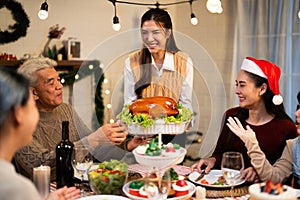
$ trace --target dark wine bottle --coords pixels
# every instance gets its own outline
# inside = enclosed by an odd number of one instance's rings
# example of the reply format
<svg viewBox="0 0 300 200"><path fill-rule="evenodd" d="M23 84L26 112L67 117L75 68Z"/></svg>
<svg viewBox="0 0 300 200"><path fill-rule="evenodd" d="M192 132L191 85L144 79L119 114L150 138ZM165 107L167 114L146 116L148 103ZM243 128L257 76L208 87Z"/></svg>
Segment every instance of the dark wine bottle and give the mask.
<svg viewBox="0 0 300 200"><path fill-rule="evenodd" d="M69 139L69 122L67 121L63 121L62 124L62 139L60 143L56 145L56 178L57 188L62 188L60 187L68 186L69 187L74 185L74 170L72 166L72 153L74 146L74 145Z"/></svg>

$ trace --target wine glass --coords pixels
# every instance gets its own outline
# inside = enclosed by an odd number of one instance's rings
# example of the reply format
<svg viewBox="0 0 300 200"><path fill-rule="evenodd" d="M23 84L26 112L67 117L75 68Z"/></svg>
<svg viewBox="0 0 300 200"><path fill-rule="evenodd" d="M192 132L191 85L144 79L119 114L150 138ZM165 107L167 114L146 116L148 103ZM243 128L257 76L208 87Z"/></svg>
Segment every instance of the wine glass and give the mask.
<svg viewBox="0 0 300 200"><path fill-rule="evenodd" d="M85 190L84 192L83 182L84 174L87 174L88 169L89 169L93 162L93 160L92 156L90 152L90 147L80 146L79 147L75 147L73 148L72 157L72 163L73 167L77 172L80 175L81 179L80 187L81 191L80 190L81 196L85 196Z"/></svg>
<svg viewBox="0 0 300 200"><path fill-rule="evenodd" d="M221 166L222 172L227 184L229 184L231 187L230 192L232 200L234 198L233 189L234 189L234 185L240 181L242 176L242 173L244 169L244 163L242 154L238 152L225 152L223 154Z"/></svg>
<svg viewBox="0 0 300 200"><path fill-rule="evenodd" d="M167 169L164 173L160 174L158 169L156 169L150 173L147 174L145 178L145 183L144 188L145 186L145 192L147 193L148 197L148 199L155 200L166 200L170 191L171 187L171 182L170 171L168 170Z"/></svg>

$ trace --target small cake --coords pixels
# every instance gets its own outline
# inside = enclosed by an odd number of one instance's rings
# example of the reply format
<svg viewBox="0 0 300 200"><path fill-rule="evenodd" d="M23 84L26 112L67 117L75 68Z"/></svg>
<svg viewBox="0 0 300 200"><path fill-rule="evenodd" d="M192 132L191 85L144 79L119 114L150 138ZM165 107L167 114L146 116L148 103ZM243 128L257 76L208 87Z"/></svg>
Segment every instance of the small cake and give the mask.
<svg viewBox="0 0 300 200"><path fill-rule="evenodd" d="M283 187L281 183L274 184L272 181L268 181L265 183L260 183L254 184L249 187L250 199L251 200L297 200L297 197L296 190L288 186L284 185L283 184Z"/></svg>
<svg viewBox="0 0 300 200"><path fill-rule="evenodd" d="M132 181L129 185L129 194L139 197L147 198L147 195L144 191L143 193L144 187L144 182L142 181Z"/></svg>
<svg viewBox="0 0 300 200"><path fill-rule="evenodd" d="M146 191L145 190L145 186L142 186L139 191L139 197L146 198L148 198L148 195Z"/></svg>
<svg viewBox="0 0 300 200"><path fill-rule="evenodd" d="M190 186L188 184L185 180L177 180L176 182L172 184L172 188L174 189L175 193L175 197L183 196L189 193Z"/></svg>

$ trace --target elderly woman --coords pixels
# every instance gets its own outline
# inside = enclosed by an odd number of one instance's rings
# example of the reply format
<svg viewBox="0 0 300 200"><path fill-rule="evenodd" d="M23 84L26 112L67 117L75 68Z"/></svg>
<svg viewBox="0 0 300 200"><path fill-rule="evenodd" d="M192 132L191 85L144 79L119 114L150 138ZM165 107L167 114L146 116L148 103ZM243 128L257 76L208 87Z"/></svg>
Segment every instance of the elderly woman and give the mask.
<svg viewBox="0 0 300 200"><path fill-rule="evenodd" d="M16 173L14 167L11 163L13 157L16 151L31 142L33 133L39 120L39 115L32 95L29 90L29 83L27 79L13 71L6 71L0 70L0 164L1 168L0 173L0 193L1 199L18 200L24 199L39 200L41 199L35 187L31 181ZM55 200L74 199L79 197L79 190L77 190L73 187L69 188L64 187L50 194L47 199L50 200Z"/></svg>
<svg viewBox="0 0 300 200"><path fill-rule="evenodd" d="M245 165L245 180L251 182L257 179L257 174L251 163L251 159L247 154L247 150L243 142L240 138L235 135L225 124L227 119L231 116L237 117L244 126L248 125L257 133L257 139L262 150L265 154L268 161L273 165L281 155L285 145L285 140L292 139L298 136L296 128L291 118L285 112L282 102L282 98L279 93L279 88L280 68L273 63L266 60L260 60L250 57L246 57L243 62L239 73L236 80L236 94L239 99L239 107L232 108L226 111L224 124L215 149L211 157L202 159L196 164L192 166L192 169L196 168L200 171L203 164L207 166L204 172L208 173L212 167L220 168L223 153L227 151L237 151L243 154Z"/></svg>
<svg viewBox="0 0 300 200"><path fill-rule="evenodd" d="M256 170L259 176L262 181L272 180L275 182L282 182L292 174L293 174L294 178L294 187L300 190L300 136L296 138L291 140L286 140L286 145L283 152L281 156L272 166L261 149L257 140L255 132L247 125L245 130L238 118L229 117L227 125L230 129L235 134L244 142L246 147L248 151L248 155L250 156L252 165ZM296 120L300 124L300 107L299 109L300 100L298 99L299 102L297 111L295 112ZM300 127L299 124L297 130L299 135L300 135Z"/></svg>
<svg viewBox="0 0 300 200"><path fill-rule="evenodd" d="M40 119L37 128L34 133L32 142L17 152L15 158L16 164L20 173L32 179L32 169L42 164L51 166L51 179L52 181L56 180L56 173L55 150L56 146L61 140L62 121L69 121L69 137L75 146L85 145L95 148L104 144L120 144L126 137L128 133L127 128L117 123L109 124L104 125L94 132L87 128L74 109L69 104L63 103L62 92L62 85L58 74L54 67L58 64L55 61L48 58L35 58L26 61L18 70L18 72L26 76L30 81L30 87L40 115Z"/></svg>

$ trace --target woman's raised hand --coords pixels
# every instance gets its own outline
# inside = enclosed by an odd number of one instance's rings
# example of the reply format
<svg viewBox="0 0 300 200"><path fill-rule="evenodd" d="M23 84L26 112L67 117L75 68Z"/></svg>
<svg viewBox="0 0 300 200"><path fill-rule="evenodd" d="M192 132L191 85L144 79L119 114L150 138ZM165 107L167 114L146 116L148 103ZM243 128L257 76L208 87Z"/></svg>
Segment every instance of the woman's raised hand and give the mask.
<svg viewBox="0 0 300 200"><path fill-rule="evenodd" d="M233 133L236 134L245 144L248 141L253 140L257 140L256 137L255 132L251 129L249 125L246 126L246 128L245 130L243 126L237 117L231 118L233 117L229 117L228 119L228 123L226 123L226 124Z"/></svg>

